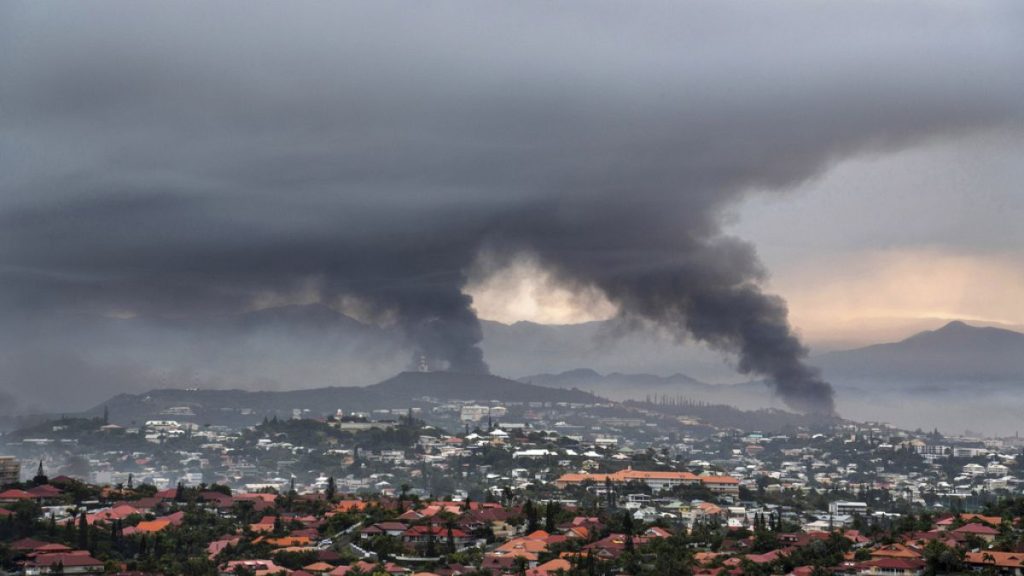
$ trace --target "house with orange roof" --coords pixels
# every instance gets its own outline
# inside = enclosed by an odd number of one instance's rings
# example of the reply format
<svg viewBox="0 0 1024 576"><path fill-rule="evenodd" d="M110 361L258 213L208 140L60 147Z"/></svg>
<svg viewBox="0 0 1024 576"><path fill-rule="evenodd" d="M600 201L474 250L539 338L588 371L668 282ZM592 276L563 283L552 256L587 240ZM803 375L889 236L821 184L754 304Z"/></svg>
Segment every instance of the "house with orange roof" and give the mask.
<svg viewBox="0 0 1024 576"><path fill-rule="evenodd" d="M738 494L739 488L739 480L730 476L698 476L689 472L661 471L645 471L628 468L614 473L569 473L561 475L554 483L557 488L588 483L602 484L608 482L616 484L624 484L632 482L642 482L654 491L661 491L684 485L704 485L713 492L721 494Z"/></svg>
<svg viewBox="0 0 1024 576"><path fill-rule="evenodd" d="M922 557L921 553L903 544L896 543L878 547L870 551L871 558L886 558L909 559L919 559Z"/></svg>
<svg viewBox="0 0 1024 576"><path fill-rule="evenodd" d="M426 543L432 539L437 542L445 542L449 534L448 528L435 524L428 524L426 525L418 525L409 527L401 536L403 542L414 545ZM472 539L469 535L460 529L456 528L452 528L450 532L454 543L459 546L463 546L469 543Z"/></svg>
<svg viewBox="0 0 1024 576"><path fill-rule="evenodd" d="M602 484L608 482L616 484L623 484L633 482L640 482L645 484L653 490L657 491L669 489L676 486L685 485L696 485L700 483L699 477L688 472L654 471L642 471L629 468L613 473L569 473L561 475L554 483L556 487L563 488L567 486L588 483Z"/></svg>
<svg viewBox="0 0 1024 576"><path fill-rule="evenodd" d="M274 548L299 547L308 547L313 544L312 540L307 536L284 536L286 537L274 538L268 538L264 541Z"/></svg>
<svg viewBox="0 0 1024 576"><path fill-rule="evenodd" d="M155 533L161 531L172 525L169 519L157 519L150 521L143 521L132 528L125 529L125 534L127 535L139 533Z"/></svg>
<svg viewBox="0 0 1024 576"><path fill-rule="evenodd" d="M973 536L990 543L999 535L999 530L985 524L979 523L970 523L953 530L952 534L965 537Z"/></svg>
<svg viewBox="0 0 1024 576"><path fill-rule="evenodd" d="M966 522L979 522L987 524L993 527L998 527L1003 523L1003 518L996 516L992 516L970 513L961 513L960 518Z"/></svg>
<svg viewBox="0 0 1024 576"><path fill-rule="evenodd" d="M925 561L918 559L903 558L881 557L857 564L853 567L861 576L923 576L926 565Z"/></svg>
<svg viewBox="0 0 1024 576"><path fill-rule="evenodd" d="M233 496L234 502L247 503L257 512L261 512L275 507L276 495L269 493L242 493Z"/></svg>
<svg viewBox="0 0 1024 576"><path fill-rule="evenodd" d="M530 567L535 567L540 554L548 551L548 544L547 539L551 535L544 531L535 531L529 535L522 537L510 540L504 543L491 552L485 554L485 557L512 558L522 558L526 559Z"/></svg>
<svg viewBox="0 0 1024 576"><path fill-rule="evenodd" d="M198 498L208 507L220 511L226 511L231 509L234 504L234 499L232 496L224 494L220 492L207 490L200 493Z"/></svg>
<svg viewBox="0 0 1024 576"><path fill-rule="evenodd" d="M681 518L691 527L706 518L714 518L723 517L725 513L724 509L710 502L700 502L693 505L683 505L680 509Z"/></svg>
<svg viewBox="0 0 1024 576"><path fill-rule="evenodd" d="M778 549L760 554L746 554L745 559L756 564L768 564L778 560L790 553L794 549L790 548L783 549Z"/></svg>
<svg viewBox="0 0 1024 576"><path fill-rule="evenodd" d="M657 526L650 526L642 531L640 535L646 538L668 538L672 536L672 533L665 529Z"/></svg>
<svg viewBox="0 0 1024 576"><path fill-rule="evenodd" d="M31 558L47 554L60 553L70 553L74 551L73 549L66 545L55 543L49 543L35 549L27 556Z"/></svg>
<svg viewBox="0 0 1024 576"><path fill-rule="evenodd" d="M990 568L996 568L1017 575L1024 573L1024 553L1016 552L984 551L979 551L975 552L967 552L963 561L973 568L979 569Z"/></svg>
<svg viewBox="0 0 1024 576"><path fill-rule="evenodd" d="M570 521L571 526L585 526L592 529L603 529L604 525L600 518L596 516L576 516Z"/></svg>
<svg viewBox="0 0 1024 576"><path fill-rule="evenodd" d="M564 535L570 538L578 538L584 540L589 540L590 536L590 530L585 526L571 526L564 531Z"/></svg>
<svg viewBox="0 0 1024 576"><path fill-rule="evenodd" d="M963 513L958 516L950 516L942 519L936 522L935 526L940 529L950 529L958 520L964 523L979 523L986 524L992 527L998 527L1002 525L1003 518L996 516L989 516L971 513Z"/></svg>
<svg viewBox="0 0 1024 576"><path fill-rule="evenodd" d="M404 512L397 517L397 520L401 521L410 522L415 522L423 519L426 516L421 512L413 509L409 509Z"/></svg>
<svg viewBox="0 0 1024 576"><path fill-rule="evenodd" d="M443 507L436 505L429 505L419 510L419 512L423 518L431 518L437 515L443 511Z"/></svg>
<svg viewBox="0 0 1024 576"><path fill-rule="evenodd" d="M858 530L849 529L842 533L844 537L852 542L854 548L862 547L872 542L871 539L865 536Z"/></svg>
<svg viewBox="0 0 1024 576"><path fill-rule="evenodd" d="M563 558L556 558L539 565L535 568L530 569L526 572L527 576L554 576L560 573L568 573L572 566L570 562Z"/></svg>
<svg viewBox="0 0 1024 576"><path fill-rule="evenodd" d="M733 477L724 475L709 475L700 477L700 483L713 493L720 494L734 495L735 496L739 494L739 480Z"/></svg>
<svg viewBox="0 0 1024 576"><path fill-rule="evenodd" d="M358 561L350 565L339 566L335 568L328 573L329 576L344 576L353 571L356 571L363 574L373 574L377 566L375 564L363 561Z"/></svg>
<svg viewBox="0 0 1024 576"><path fill-rule="evenodd" d="M92 524L96 522L110 522L118 520L124 520L133 515L143 515L142 511L128 504L120 504L106 510L102 510L86 516L87 523Z"/></svg>
<svg viewBox="0 0 1024 576"><path fill-rule="evenodd" d="M334 507L334 512L338 513L359 512L366 510L367 504L365 501L354 499L350 499L348 500L340 500Z"/></svg>
<svg viewBox="0 0 1024 576"><path fill-rule="evenodd" d="M382 567L363 561L359 561L349 566L339 566L327 574L330 576L344 576L355 570L362 574L375 574L381 571L388 574L397 575L411 574L411 570L397 564L390 562L385 563Z"/></svg>
<svg viewBox="0 0 1024 576"><path fill-rule="evenodd" d="M270 503L274 503L277 497L277 495L271 492L253 492L251 493L242 493L234 495L234 500L251 501L261 501Z"/></svg>
<svg viewBox="0 0 1024 576"><path fill-rule="evenodd" d="M48 544L47 542L30 538L23 538L8 544L7 547L13 552L25 554L30 553L39 548Z"/></svg>
<svg viewBox="0 0 1024 576"><path fill-rule="evenodd" d="M14 503L25 500L32 500L33 496L26 491L18 489L8 489L0 493L0 503Z"/></svg>
<svg viewBox="0 0 1024 576"><path fill-rule="evenodd" d="M264 532L273 532L275 527L276 520L276 516L264 516L261 520L250 525L250 530L257 533Z"/></svg>
<svg viewBox="0 0 1024 576"><path fill-rule="evenodd" d="M368 539L379 536L385 535L395 537L400 537L410 527L406 524L401 522L387 521L376 523L364 528L360 532L361 539Z"/></svg>
<svg viewBox="0 0 1024 576"><path fill-rule="evenodd" d="M724 511L721 507L713 503L707 502L699 502L695 507L701 511L702 511L705 516L711 516L713 517L722 515Z"/></svg>
<svg viewBox="0 0 1024 576"><path fill-rule="evenodd" d="M703 551L699 552L695 552L693 558L697 565L705 565L709 564L721 555L720 553L716 552L710 552Z"/></svg>
<svg viewBox="0 0 1024 576"><path fill-rule="evenodd" d="M24 562L23 573L29 576L58 573L69 574L79 574L102 573L104 569L104 563L92 557L88 551L74 551L67 553L56 553L39 555Z"/></svg>
<svg viewBox="0 0 1024 576"><path fill-rule="evenodd" d="M655 491L665 490L682 485L699 485L700 479L695 475L688 472L654 471L641 471L628 468L610 475L612 483L619 483L642 482Z"/></svg>
<svg viewBox="0 0 1024 576"><path fill-rule="evenodd" d="M241 538L236 536L237 537L228 538L214 541L209 544L207 548L207 556L212 560L221 552L228 547L237 545Z"/></svg>
<svg viewBox="0 0 1024 576"><path fill-rule="evenodd" d="M41 502L52 501L58 499L62 496L63 492L62 490L54 486L45 484L28 489L26 492Z"/></svg>
<svg viewBox="0 0 1024 576"><path fill-rule="evenodd" d="M465 512L460 516L458 521L459 527L468 532L472 532L489 527L496 534L507 531L510 515L508 511L501 507L489 507L472 509Z"/></svg>
<svg viewBox="0 0 1024 576"><path fill-rule="evenodd" d="M155 497L148 497L146 498L141 498L126 502L121 502L118 504L126 504L130 505L138 510L143 514L150 513L157 509L161 506L162 502L161 500Z"/></svg>
<svg viewBox="0 0 1024 576"><path fill-rule="evenodd" d="M170 526L180 526L184 519L184 511L179 511L151 521L143 521L133 527L125 528L124 533L125 535L160 532Z"/></svg>
<svg viewBox="0 0 1024 576"><path fill-rule="evenodd" d="M275 554L280 553L303 553L315 551L316 549L314 546L311 545L307 546L291 546L275 549L274 552Z"/></svg>
<svg viewBox="0 0 1024 576"><path fill-rule="evenodd" d="M513 574L517 569L517 565L520 561L519 558L523 558L527 564L527 568L535 568L537 564L537 559L523 555L519 556L503 555L492 553L486 553L482 559L480 566L481 571L488 572L493 575L500 575Z"/></svg>
<svg viewBox="0 0 1024 576"><path fill-rule="evenodd" d="M333 570L335 566L326 562L318 561L303 567L303 570L311 574L321 574L329 572Z"/></svg>
<svg viewBox="0 0 1024 576"><path fill-rule="evenodd" d="M613 533L602 539L584 546L583 549L601 559L614 559L619 557L626 551L629 546L629 537L624 534L618 533ZM640 547L655 538L661 538L662 536L635 536L632 538L634 547Z"/></svg>
<svg viewBox="0 0 1024 576"><path fill-rule="evenodd" d="M168 489L162 490L155 493L154 496L162 500L169 501L174 500L177 495L177 488L170 488Z"/></svg>

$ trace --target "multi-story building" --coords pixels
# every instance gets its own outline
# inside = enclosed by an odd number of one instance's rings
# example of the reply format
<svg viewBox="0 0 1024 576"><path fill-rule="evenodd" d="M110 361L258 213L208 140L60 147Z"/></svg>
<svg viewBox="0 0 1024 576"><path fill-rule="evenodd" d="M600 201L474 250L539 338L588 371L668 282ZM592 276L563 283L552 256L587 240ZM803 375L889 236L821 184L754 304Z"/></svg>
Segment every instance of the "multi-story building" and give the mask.
<svg viewBox="0 0 1024 576"><path fill-rule="evenodd" d="M716 475L712 476L708 475L699 477L700 482L713 493L737 496L739 495L739 479L725 475Z"/></svg>
<svg viewBox="0 0 1024 576"><path fill-rule="evenodd" d="M16 483L20 481L20 463L15 457L9 456L0 456L0 486Z"/></svg>
<svg viewBox="0 0 1024 576"><path fill-rule="evenodd" d="M481 422L485 417L500 418L504 417L507 413L507 408L503 406L467 405L461 407L460 416L462 422Z"/></svg>
<svg viewBox="0 0 1024 576"><path fill-rule="evenodd" d="M642 482L655 491L667 490L680 485L697 485L701 483L701 478L689 472L644 471L628 469L610 474L576 474L570 473L564 474L555 481L555 485L560 488L575 484L591 483L598 484L609 482L616 484L624 484L632 482Z"/></svg>
<svg viewBox="0 0 1024 576"><path fill-rule="evenodd" d="M829 510L830 514L843 516L857 514L862 515L866 515L868 510L868 506L865 502L843 501L836 501L829 504Z"/></svg>

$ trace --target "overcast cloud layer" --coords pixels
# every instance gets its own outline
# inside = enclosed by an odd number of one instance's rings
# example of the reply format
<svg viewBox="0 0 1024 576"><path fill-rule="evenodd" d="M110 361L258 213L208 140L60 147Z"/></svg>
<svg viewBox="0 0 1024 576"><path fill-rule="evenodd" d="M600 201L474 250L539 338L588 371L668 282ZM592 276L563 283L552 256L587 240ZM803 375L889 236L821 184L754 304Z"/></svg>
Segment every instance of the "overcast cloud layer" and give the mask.
<svg viewBox="0 0 1024 576"><path fill-rule="evenodd" d="M1018 2L878 3L627 2L373 3L4 3L0 9L0 294L8 363L60 353L31 335L44 319L80 313L196 321L276 303L319 301L375 322L395 325L431 362L457 370L485 371L480 327L464 289L468 273L496 269L526 253L561 284L600 290L627 320L648 320L736 355L739 371L773 378L784 401L798 410L832 410L832 389L801 362L805 350L790 329L783 300L762 293L763 270L751 245L721 233L722 213L752 191L783 193L850 156L889 151L982 130L1019 128L1024 117L1024 6ZM15 394L38 383L8 376L2 385ZM77 386L73 369L62 385Z"/></svg>

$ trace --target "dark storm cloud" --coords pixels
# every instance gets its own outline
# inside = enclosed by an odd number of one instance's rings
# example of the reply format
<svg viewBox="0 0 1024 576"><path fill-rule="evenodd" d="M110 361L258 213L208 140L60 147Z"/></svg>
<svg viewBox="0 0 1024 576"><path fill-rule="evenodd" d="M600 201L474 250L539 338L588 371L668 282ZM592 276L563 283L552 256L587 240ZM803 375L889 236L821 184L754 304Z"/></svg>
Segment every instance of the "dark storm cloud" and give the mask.
<svg viewBox="0 0 1024 576"><path fill-rule="evenodd" d="M245 310L263 293L288 293L312 278L326 302L348 297L367 314L397 322L422 353L457 370L484 371L480 327L462 285L484 247L493 264L528 251L566 283L599 287L627 316L652 321L738 355L739 370L772 378L785 401L797 409L831 411L832 389L802 361L805 351L789 327L784 303L758 288L764 274L752 247L719 231L723 212L750 191L786 190L851 155L889 150L931 138L1021 123L1024 13L1016 2L845 3L653 2L374 3L268 4L6 3L0 18L0 130L0 280L4 307L25 316L61 311L120 312L185 318Z"/></svg>

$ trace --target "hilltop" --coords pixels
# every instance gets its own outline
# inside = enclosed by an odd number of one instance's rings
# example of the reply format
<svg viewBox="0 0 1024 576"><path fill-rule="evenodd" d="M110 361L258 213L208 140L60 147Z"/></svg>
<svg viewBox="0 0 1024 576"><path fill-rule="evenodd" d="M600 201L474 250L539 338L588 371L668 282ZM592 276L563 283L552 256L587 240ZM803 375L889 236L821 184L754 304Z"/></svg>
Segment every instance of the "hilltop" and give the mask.
<svg viewBox="0 0 1024 576"><path fill-rule="evenodd" d="M492 401L512 403L543 402L602 402L600 398L586 392L546 388L490 375L443 372L404 372L376 384L365 387L328 387L287 391L253 391L234 389L161 389L139 394L120 394L85 413L98 416L107 407L113 421L124 425L152 419L172 419L183 415L192 420L207 423L247 424L257 422L265 416L289 416L296 410L315 415L326 415L339 409L350 412L400 408L420 403L422 398L487 402Z"/></svg>
<svg viewBox="0 0 1024 576"><path fill-rule="evenodd" d="M821 367L829 379L837 381L914 382L946 383L953 382L1024 382L1024 334L1010 330L988 327L975 327L960 321L953 321L938 329L918 333L898 342L873 345L853 350L827 353L814 358L813 363Z"/></svg>
<svg viewBox="0 0 1024 576"><path fill-rule="evenodd" d="M512 402L585 402L590 403L600 400L594 395L574 388L568 389L541 386L490 375L456 373L450 372L404 372L396 376L367 388L374 393L390 398L409 398L430 397L442 399Z"/></svg>

